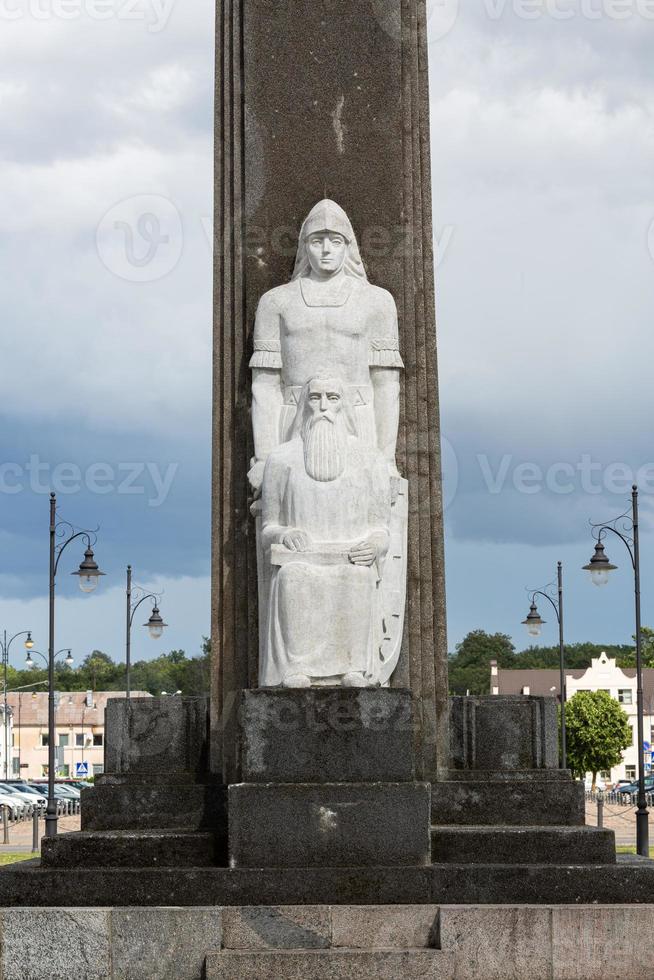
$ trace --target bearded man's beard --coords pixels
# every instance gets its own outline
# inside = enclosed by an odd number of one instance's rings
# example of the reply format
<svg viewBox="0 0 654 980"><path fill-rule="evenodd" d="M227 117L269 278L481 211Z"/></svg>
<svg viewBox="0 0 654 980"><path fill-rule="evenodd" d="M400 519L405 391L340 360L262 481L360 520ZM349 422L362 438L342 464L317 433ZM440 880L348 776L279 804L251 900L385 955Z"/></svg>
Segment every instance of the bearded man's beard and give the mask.
<svg viewBox="0 0 654 980"><path fill-rule="evenodd" d="M323 482L333 481L341 475L345 469L347 454L347 430L342 417L327 413L323 415L307 419L303 427L304 461L307 474L316 481Z"/></svg>

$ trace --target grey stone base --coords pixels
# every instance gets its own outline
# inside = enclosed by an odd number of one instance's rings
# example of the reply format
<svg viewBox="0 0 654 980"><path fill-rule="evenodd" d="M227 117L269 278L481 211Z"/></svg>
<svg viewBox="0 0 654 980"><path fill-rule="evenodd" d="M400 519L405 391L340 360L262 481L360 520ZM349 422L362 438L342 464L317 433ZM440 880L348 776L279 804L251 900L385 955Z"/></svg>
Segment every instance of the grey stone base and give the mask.
<svg viewBox="0 0 654 980"><path fill-rule="evenodd" d="M458 770L502 770L508 772L533 769L556 770L559 764L558 757L557 704L553 697L529 696L458 696L450 697L450 733L452 766Z"/></svg>
<svg viewBox="0 0 654 980"><path fill-rule="evenodd" d="M42 840L42 866L58 868L114 866L120 867L196 867L216 864L216 842L213 834L204 832L186 833L182 831L166 829L162 830L128 831L102 831L67 833Z"/></svg>
<svg viewBox="0 0 654 980"><path fill-rule="evenodd" d="M615 980L619 977L648 980L653 976L650 936L654 930L654 905L581 905L462 906L450 905L268 907L122 908L14 908L0 910L0 972L5 980L200 980L205 976L227 980L293 980L397 978L476 980Z"/></svg>
<svg viewBox="0 0 654 980"><path fill-rule="evenodd" d="M387 868L341 868L235 869L214 867L192 868L42 868L37 860L0 868L0 906L198 906L282 905L485 904L561 904L596 903L608 905L654 903L654 862L620 855L615 865L515 865L439 864L427 867Z"/></svg>
<svg viewBox="0 0 654 980"><path fill-rule="evenodd" d="M531 773L502 774L498 773L452 773L448 780L432 784L432 823L447 825L503 825L514 826L583 825L585 821L585 805L583 784L570 778L568 773L544 770Z"/></svg>
<svg viewBox="0 0 654 980"><path fill-rule="evenodd" d="M365 690L334 688L316 688L308 690L263 689L244 691L240 712L242 781L271 783L394 782L414 780L411 693L404 690Z"/></svg>
<svg viewBox="0 0 654 980"><path fill-rule="evenodd" d="M367 951L353 950L268 951L248 952L226 951L209 955L206 962L206 980L307 980L391 980L426 980L452 980L454 959L451 953L434 950L403 950L399 951L379 950Z"/></svg>
<svg viewBox="0 0 654 980"><path fill-rule="evenodd" d="M383 863L384 867L426 865L430 860L430 786L422 783L385 783L345 784L237 784L229 787L229 862L231 867L292 868L374 866Z"/></svg>
<svg viewBox="0 0 654 980"><path fill-rule="evenodd" d="M223 786L191 782L188 778L176 780L163 777L156 779L140 777L107 775L98 778L93 788L82 791L81 824L83 830L119 830L173 828L188 830L217 829L226 822L226 790Z"/></svg>
<svg viewBox="0 0 654 980"><path fill-rule="evenodd" d="M568 863L583 864L610 864L615 862L615 832L591 827L486 827L440 826L432 828L432 859L434 863L472 863L522 865L548 864L559 865Z"/></svg>

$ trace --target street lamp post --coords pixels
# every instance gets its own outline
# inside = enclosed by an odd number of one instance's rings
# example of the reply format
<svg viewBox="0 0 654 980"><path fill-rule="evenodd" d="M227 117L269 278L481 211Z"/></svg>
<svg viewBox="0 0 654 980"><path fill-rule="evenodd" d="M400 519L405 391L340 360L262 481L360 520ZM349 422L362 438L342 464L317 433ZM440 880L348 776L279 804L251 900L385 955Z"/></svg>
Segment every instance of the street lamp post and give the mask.
<svg viewBox="0 0 654 980"><path fill-rule="evenodd" d="M55 774L55 700L54 692L55 642L55 593L56 577L60 560L64 551L71 542L79 538L83 539L86 545L84 557L77 571L70 573L79 577L79 586L82 592L89 593L95 590L103 573L99 569L94 557L93 546L96 539L96 531L79 530L67 521L58 519L55 493L50 494L50 551L49 574L49 630L48 663L48 796L45 823L45 832L47 837L55 836L57 832L57 808L54 794Z"/></svg>
<svg viewBox="0 0 654 980"><path fill-rule="evenodd" d="M33 646L31 631L25 630L14 634L11 638L7 639L7 632L5 629L2 640L0 638L0 648L2 657L3 675L4 728L4 775L5 781L8 777L8 757L9 753L8 740L8 707L7 700L8 678L9 650L14 640L21 636L26 636L24 643L25 649L29 651Z"/></svg>
<svg viewBox="0 0 654 980"><path fill-rule="evenodd" d="M563 616L563 583L562 564L559 560L557 564L557 596L555 600L546 590L553 588L553 584L545 587L545 590L531 590L530 595L530 610L523 623L530 635L536 637L540 635L542 627L545 623L539 615L535 601L535 596L540 596L546 599L552 605L558 622L559 638L559 658L561 709L561 769L567 769L566 720L566 695L565 658Z"/></svg>
<svg viewBox="0 0 654 980"><path fill-rule="evenodd" d="M35 671L37 666L32 658L35 656L40 657L47 669L49 665L49 658L39 650L28 650L25 660L25 666L30 667ZM48 759L50 755L50 746L56 737L55 729L56 711L57 707L55 703L55 709L52 715L52 727L50 723L49 711L48 714ZM67 667L71 667L73 663L73 656L69 647L63 647L63 649L57 651L54 656L55 661L63 653L67 654L64 662ZM48 764L48 785L50 781L50 767ZM48 707L51 704L48 698Z"/></svg>
<svg viewBox="0 0 654 980"><path fill-rule="evenodd" d="M162 636L164 628L169 624L164 623L157 606L162 594L148 593L139 586L132 586L132 567L128 564L127 569L126 600L126 698L130 700L131 694L131 631L136 610L145 601L151 599L153 603L151 615L147 623L143 624L147 628L152 639L158 639Z"/></svg>
<svg viewBox="0 0 654 980"><path fill-rule="evenodd" d="M590 525L596 540L594 553L588 564L582 567L589 572L593 584L600 587L608 584L610 572L616 570L617 566L613 565L605 553L603 541L609 531L623 542L629 554L634 574L635 629L637 685L638 791L638 801L636 817L637 853L642 856L649 857L649 832L645 785L643 692L640 584L639 520L638 509L638 488L633 484L631 513L628 511L609 522Z"/></svg>

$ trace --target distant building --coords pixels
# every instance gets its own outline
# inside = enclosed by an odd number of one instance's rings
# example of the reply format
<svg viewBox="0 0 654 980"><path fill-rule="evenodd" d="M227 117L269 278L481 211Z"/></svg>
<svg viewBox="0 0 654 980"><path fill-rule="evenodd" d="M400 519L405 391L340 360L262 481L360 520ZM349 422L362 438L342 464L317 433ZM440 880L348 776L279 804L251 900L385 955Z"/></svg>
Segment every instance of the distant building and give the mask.
<svg viewBox="0 0 654 980"><path fill-rule="evenodd" d="M85 771L90 775L102 774L104 767L105 708L109 698L125 698L125 692L57 692L55 720L57 777L75 778ZM7 698L13 722L11 745L11 775L31 779L40 779L48 776L48 692L26 692L9 693ZM150 697L148 692L134 691L132 697ZM0 771L4 776L4 767L0 764Z"/></svg>
<svg viewBox="0 0 654 980"><path fill-rule="evenodd" d="M637 739L636 668L621 668L616 665L616 661L602 652L599 657L593 658L589 668L566 670L566 701L579 691L606 691L621 704L628 715L632 731L631 745L624 751L622 763L611 770L600 774L605 781L613 783L620 779L635 779L637 772ZM499 668L496 661L491 661L490 693L497 695L512 695L519 694L557 697L560 702L560 677L558 669L513 669ZM651 772L652 758L652 731L654 727L654 668L643 668L644 707L644 733L646 768Z"/></svg>

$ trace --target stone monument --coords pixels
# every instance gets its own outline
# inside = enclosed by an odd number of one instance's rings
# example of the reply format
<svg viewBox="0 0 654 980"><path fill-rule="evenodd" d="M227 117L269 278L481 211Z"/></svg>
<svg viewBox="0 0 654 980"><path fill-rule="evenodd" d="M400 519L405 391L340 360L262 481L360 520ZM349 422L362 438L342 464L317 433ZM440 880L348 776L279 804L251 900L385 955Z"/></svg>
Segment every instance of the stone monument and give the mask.
<svg viewBox="0 0 654 980"><path fill-rule="evenodd" d="M238 708L242 692L264 684L352 684L409 690L414 711L415 777L431 781L449 765L443 542L431 214L425 3L421 0L331 0L325 5L283 0L223 0L218 11L217 141L215 247L215 381L211 766L217 777L230 784L241 778L238 751ZM266 544L265 503L281 496L263 486L266 460L273 489L282 446L293 436L298 455L303 432L295 426L301 392L310 379L337 382L350 435L386 461L390 515L360 514L352 527L311 528L319 551L297 550L298 535ZM329 634L322 637L319 667L309 659L292 674L273 665L309 622L279 617L291 594L328 578L342 594L327 632L348 619L357 596L345 593L356 578L368 619L357 625L358 637L333 634L343 659L329 675ZM334 496L334 482L315 480L310 489L315 500ZM366 539L370 517L383 522L372 543ZM353 640L351 670L342 641Z"/></svg>
<svg viewBox="0 0 654 980"><path fill-rule="evenodd" d="M26 965L30 976L112 977L241 980L248 977L503 977L600 976L606 964L605 934L627 935L618 951L625 974L651 976L645 908L598 909L598 904L653 902L654 869L647 859L616 858L613 832L585 825L583 786L558 768L555 701L545 698L447 697L446 650L424 0L221 0L217 13L214 444L212 686L210 707L205 698L119 699L106 710L105 772L82 798L82 831L45 840L41 859L0 870L1 973Z"/></svg>

